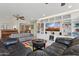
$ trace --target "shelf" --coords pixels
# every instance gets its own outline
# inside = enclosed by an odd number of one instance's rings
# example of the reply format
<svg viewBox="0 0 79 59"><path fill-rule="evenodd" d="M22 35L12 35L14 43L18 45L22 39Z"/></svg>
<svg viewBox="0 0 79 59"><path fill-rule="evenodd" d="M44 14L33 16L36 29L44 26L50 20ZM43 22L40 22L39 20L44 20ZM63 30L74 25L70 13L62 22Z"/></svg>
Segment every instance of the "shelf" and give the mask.
<svg viewBox="0 0 79 59"><path fill-rule="evenodd" d="M14 33L18 33L18 31L16 30L1 30L1 38L9 38L10 35Z"/></svg>

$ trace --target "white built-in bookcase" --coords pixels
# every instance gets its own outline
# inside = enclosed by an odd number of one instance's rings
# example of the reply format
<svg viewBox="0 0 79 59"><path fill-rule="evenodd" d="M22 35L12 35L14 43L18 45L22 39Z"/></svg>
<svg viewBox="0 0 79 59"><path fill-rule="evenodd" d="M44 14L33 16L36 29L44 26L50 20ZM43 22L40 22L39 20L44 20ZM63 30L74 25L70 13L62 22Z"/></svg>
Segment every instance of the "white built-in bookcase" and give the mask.
<svg viewBox="0 0 79 59"><path fill-rule="evenodd" d="M57 36L61 36L72 37L76 35L72 34L75 32L75 28L77 28L79 29L79 26L76 27L75 24L75 23L79 23L79 9L75 9L77 10L73 10L66 12L54 15L45 17L38 19L37 24L38 25L39 22L40 26L37 26L37 34L37 38L45 39L48 40L50 35ZM45 31L46 27L46 23L54 23L55 22L60 22L61 25L60 28L61 26L60 31ZM68 24L68 27L65 27L65 24ZM61 31L62 35L59 34ZM51 33L55 32L54 33L54 34ZM41 26L42 24L42 28ZM39 28L38 29L38 27L39 27Z"/></svg>

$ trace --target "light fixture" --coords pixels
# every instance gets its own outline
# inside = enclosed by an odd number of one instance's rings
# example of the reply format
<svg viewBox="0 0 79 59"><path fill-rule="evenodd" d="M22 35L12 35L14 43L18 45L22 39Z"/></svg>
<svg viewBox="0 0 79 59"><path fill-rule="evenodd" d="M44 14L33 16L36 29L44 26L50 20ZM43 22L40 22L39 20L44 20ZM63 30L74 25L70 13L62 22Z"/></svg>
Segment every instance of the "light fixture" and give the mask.
<svg viewBox="0 0 79 59"><path fill-rule="evenodd" d="M44 3L47 5L49 3Z"/></svg>
<svg viewBox="0 0 79 59"><path fill-rule="evenodd" d="M61 6L65 6L66 3L61 3Z"/></svg>

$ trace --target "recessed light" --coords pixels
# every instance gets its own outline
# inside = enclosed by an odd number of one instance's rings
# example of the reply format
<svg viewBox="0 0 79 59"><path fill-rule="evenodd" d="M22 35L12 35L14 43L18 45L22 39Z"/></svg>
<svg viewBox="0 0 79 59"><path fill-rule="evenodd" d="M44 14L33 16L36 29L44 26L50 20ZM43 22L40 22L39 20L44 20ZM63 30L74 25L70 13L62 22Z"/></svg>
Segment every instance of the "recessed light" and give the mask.
<svg viewBox="0 0 79 59"><path fill-rule="evenodd" d="M71 4L69 7L68 5L68 8L72 8Z"/></svg>

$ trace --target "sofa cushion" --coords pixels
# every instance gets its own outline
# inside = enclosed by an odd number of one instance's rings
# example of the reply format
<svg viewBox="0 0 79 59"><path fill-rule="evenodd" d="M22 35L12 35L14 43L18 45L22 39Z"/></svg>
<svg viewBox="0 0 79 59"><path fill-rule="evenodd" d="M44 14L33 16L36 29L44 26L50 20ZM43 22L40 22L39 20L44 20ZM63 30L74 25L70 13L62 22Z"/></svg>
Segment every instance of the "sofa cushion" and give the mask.
<svg viewBox="0 0 79 59"><path fill-rule="evenodd" d="M8 56L9 54L9 52L5 49L3 47L1 48L0 46L0 56Z"/></svg>
<svg viewBox="0 0 79 59"><path fill-rule="evenodd" d="M10 54L10 56L25 56L29 53L32 52L31 48L29 48L23 47L25 46L21 43L17 43L15 47L10 48L12 49L7 49L11 51Z"/></svg>
<svg viewBox="0 0 79 59"><path fill-rule="evenodd" d="M29 55L28 53L28 56L48 56L48 54L42 50L37 50L33 52L32 51Z"/></svg>
<svg viewBox="0 0 79 59"><path fill-rule="evenodd" d="M55 56L60 54L57 54L54 50L53 51L51 47L49 47L43 50L45 52L50 56Z"/></svg>
<svg viewBox="0 0 79 59"><path fill-rule="evenodd" d="M71 44L72 46L75 45L79 44L79 37L77 37L73 39Z"/></svg>
<svg viewBox="0 0 79 59"><path fill-rule="evenodd" d="M56 47L52 45L48 47L43 50L47 53L49 54L47 55L54 56L59 56L63 54L64 51L65 50L59 47Z"/></svg>
<svg viewBox="0 0 79 59"><path fill-rule="evenodd" d="M17 38L8 38L7 40L3 42L3 45L8 48L8 46L15 44L18 42Z"/></svg>
<svg viewBox="0 0 79 59"><path fill-rule="evenodd" d="M63 54L64 55L78 55L79 57L79 44L77 45L75 45L70 47L66 50L65 51Z"/></svg>
<svg viewBox="0 0 79 59"><path fill-rule="evenodd" d="M53 46L64 50L67 49L67 46L63 44L58 43L54 42L56 43L52 43L51 46Z"/></svg>
<svg viewBox="0 0 79 59"><path fill-rule="evenodd" d="M63 44L68 46L68 48L71 44L72 40L72 38L61 37L57 37L55 42Z"/></svg>

